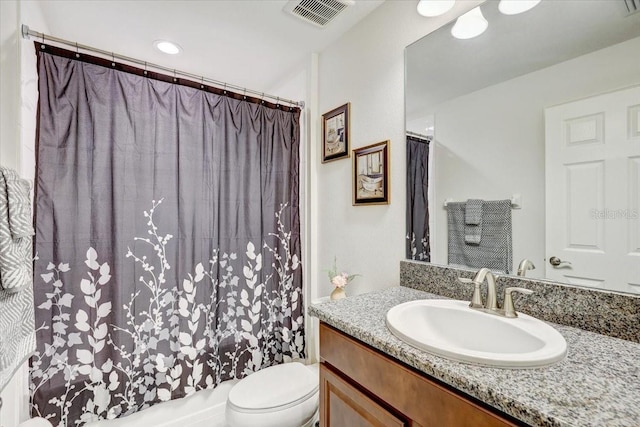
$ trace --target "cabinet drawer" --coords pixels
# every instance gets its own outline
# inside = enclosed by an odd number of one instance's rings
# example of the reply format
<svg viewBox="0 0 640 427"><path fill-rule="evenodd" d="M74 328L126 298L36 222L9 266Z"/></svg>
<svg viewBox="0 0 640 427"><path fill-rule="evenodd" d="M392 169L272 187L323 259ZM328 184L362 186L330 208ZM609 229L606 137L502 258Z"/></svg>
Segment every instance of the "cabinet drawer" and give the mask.
<svg viewBox="0 0 640 427"><path fill-rule="evenodd" d="M462 395L416 372L385 355L321 322L320 329L320 358L367 391L413 422L423 426L452 427L476 427L480 426L493 427L514 426L518 425L499 413L484 407Z"/></svg>
<svg viewBox="0 0 640 427"><path fill-rule="evenodd" d="M320 363L320 401L321 427L405 427L407 424L395 416L335 373L323 363Z"/></svg>

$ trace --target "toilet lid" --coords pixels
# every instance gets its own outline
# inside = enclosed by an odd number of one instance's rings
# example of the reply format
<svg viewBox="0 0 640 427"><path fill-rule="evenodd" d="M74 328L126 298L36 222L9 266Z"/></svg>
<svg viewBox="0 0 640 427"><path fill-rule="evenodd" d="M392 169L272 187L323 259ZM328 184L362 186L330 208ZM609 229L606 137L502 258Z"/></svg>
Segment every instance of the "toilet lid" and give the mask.
<svg viewBox="0 0 640 427"><path fill-rule="evenodd" d="M299 362L292 362L266 368L244 378L233 387L228 396L228 402L233 408L244 412L281 410L298 404L306 400L317 392L320 379L309 369Z"/></svg>

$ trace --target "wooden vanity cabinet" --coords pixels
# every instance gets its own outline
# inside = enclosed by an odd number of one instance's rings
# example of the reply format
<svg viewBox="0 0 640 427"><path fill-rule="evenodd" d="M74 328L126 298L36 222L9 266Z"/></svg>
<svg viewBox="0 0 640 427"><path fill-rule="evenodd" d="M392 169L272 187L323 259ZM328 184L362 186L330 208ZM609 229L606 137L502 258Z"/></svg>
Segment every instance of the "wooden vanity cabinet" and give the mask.
<svg viewBox="0 0 640 427"><path fill-rule="evenodd" d="M401 418L397 417L392 413L335 373L325 364L320 364L321 412L321 426L378 427L403 427L409 425Z"/></svg>
<svg viewBox="0 0 640 427"><path fill-rule="evenodd" d="M320 427L329 427L499 427L524 425L492 408L486 407L457 391L439 383L322 322L320 328Z"/></svg>

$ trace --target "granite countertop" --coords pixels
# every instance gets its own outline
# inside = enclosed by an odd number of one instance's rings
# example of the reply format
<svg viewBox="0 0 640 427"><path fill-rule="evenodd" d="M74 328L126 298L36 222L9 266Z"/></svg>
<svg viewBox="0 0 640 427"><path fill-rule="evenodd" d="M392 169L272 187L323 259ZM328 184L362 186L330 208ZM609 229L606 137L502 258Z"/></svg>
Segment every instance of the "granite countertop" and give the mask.
<svg viewBox="0 0 640 427"><path fill-rule="evenodd" d="M523 369L501 369L471 365L446 359L412 347L392 335L385 323L386 312L395 305L412 300L444 298L437 295L404 287L394 287L336 301L323 302L309 307L309 313L324 322L400 361L444 382L532 426L640 426L640 344L557 324L551 324L566 338L569 355L561 362L547 368Z"/></svg>

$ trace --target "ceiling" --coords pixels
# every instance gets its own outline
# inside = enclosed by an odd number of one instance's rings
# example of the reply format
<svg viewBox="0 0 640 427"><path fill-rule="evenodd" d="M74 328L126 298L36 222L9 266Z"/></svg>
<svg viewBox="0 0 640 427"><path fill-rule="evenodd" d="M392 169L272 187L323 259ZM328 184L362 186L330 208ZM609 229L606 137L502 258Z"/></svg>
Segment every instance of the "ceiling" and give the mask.
<svg viewBox="0 0 640 427"><path fill-rule="evenodd" d="M282 11L287 1L275 0L156 1L142 0L48 0L34 1L40 9L48 26L47 32L54 36L184 71L255 90L267 92L296 68L302 66L312 53L321 51L333 43L352 27L381 4L385 0L357 0L323 28L318 28ZM159 39L171 40L181 46L183 50L180 54L172 56L161 53L153 47L153 42ZM31 27L37 32L43 29Z"/></svg>
<svg viewBox="0 0 640 427"><path fill-rule="evenodd" d="M450 35L451 23L428 35L408 47L406 59L407 73L406 94L406 110L408 119L414 119L432 113L433 107L445 101L552 65L600 49L640 36L640 13L629 15L623 0L545 0L528 12L512 16L502 15L498 10L498 1L489 0L480 7L489 24L488 30L479 37L467 40L457 40Z"/></svg>

